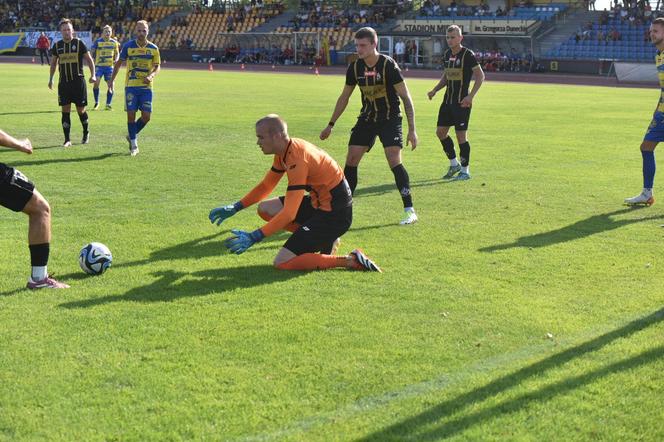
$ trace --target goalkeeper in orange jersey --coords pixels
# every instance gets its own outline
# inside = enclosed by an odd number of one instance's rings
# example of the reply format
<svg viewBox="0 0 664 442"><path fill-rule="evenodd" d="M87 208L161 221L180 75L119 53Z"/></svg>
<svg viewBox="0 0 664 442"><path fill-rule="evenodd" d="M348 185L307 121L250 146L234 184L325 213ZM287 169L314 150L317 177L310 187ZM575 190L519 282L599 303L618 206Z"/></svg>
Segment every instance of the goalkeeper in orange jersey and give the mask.
<svg viewBox="0 0 664 442"><path fill-rule="evenodd" d="M233 236L225 240L225 246L233 253L240 254L264 238L282 230L294 232L280 250L274 260L274 267L284 270L312 270L342 267L354 270L381 271L379 267L360 250L356 249L345 256L334 255L339 238L350 228L352 221L352 200L351 191L340 167L328 154L303 139L289 138L286 122L277 115L271 114L257 121L256 128L257 144L265 155L274 155L272 166L260 183L238 202L211 210L209 220L218 225L242 209L258 203L258 213L267 223L262 227L253 231L232 230ZM289 179L285 196L264 200L274 189L285 173Z"/></svg>

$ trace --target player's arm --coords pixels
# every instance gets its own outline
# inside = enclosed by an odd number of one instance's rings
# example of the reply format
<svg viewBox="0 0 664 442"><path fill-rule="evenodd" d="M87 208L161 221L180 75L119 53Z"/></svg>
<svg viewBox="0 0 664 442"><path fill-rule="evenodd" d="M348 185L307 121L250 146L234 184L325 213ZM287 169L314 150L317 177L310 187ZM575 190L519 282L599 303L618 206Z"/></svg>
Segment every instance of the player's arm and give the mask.
<svg viewBox="0 0 664 442"><path fill-rule="evenodd" d="M116 77L118 73L121 68L124 61L122 58L118 58L116 62L115 62L113 66L113 70L111 78L109 85L109 92L113 93L114 91L114 82Z"/></svg>
<svg viewBox="0 0 664 442"><path fill-rule="evenodd" d="M33 150L31 143L29 139L18 140L0 129L0 145L5 147L12 148L17 150L28 154L32 154Z"/></svg>
<svg viewBox="0 0 664 442"><path fill-rule="evenodd" d="M404 112L406 115L409 128L407 138L407 144L410 143L412 151L416 148L418 139L416 132L415 124L414 107L411 95L404 81L403 81L394 85L395 90L403 102L404 108Z"/></svg>
<svg viewBox="0 0 664 442"><path fill-rule="evenodd" d="M154 79L156 75L160 72L160 64L156 64L152 66L152 68L149 73L144 79L144 83L146 84L150 84Z"/></svg>
<svg viewBox="0 0 664 442"><path fill-rule="evenodd" d="M280 180L283 175L284 171L275 168L275 164L264 177L262 181L249 192L245 197L233 204L217 207L211 210L209 214L209 218L211 223L219 225L226 219L228 219L239 211L256 203L266 198L272 191Z"/></svg>
<svg viewBox="0 0 664 442"><path fill-rule="evenodd" d="M55 74L56 68L58 62L58 58L57 53L53 53L52 55L51 62L49 70L49 81L48 85L49 89L53 90L53 79Z"/></svg>
<svg viewBox="0 0 664 442"><path fill-rule="evenodd" d="M428 92L427 95L430 101L434 96L435 96L437 92L445 87L446 87L447 83L446 75L444 70L441 78L431 91Z"/></svg>
<svg viewBox="0 0 664 442"><path fill-rule="evenodd" d="M95 83L96 79L95 72L95 66L94 61L89 51L87 51L86 53L85 51L84 59L90 70L90 77L89 82L91 83Z"/></svg>
<svg viewBox="0 0 664 442"><path fill-rule="evenodd" d="M295 168L289 170L288 175L288 185L284 202L284 208L275 215L269 222L259 229L264 236L269 236L284 229L288 224L294 221L305 194L307 188L306 181L308 173L308 169L306 163L300 161Z"/></svg>
<svg viewBox="0 0 664 442"><path fill-rule="evenodd" d="M344 112L348 104L350 97L354 91L355 85L351 85L345 84L343 89L337 101L332 115L328 124L325 129L321 132L320 137L321 140L324 140L329 137L330 134L334 125L338 119Z"/></svg>
<svg viewBox="0 0 664 442"><path fill-rule="evenodd" d="M473 72L472 76L474 83L469 95L463 98L461 102L461 107L472 107L472 100L479 90L485 78L485 75L480 65L478 64L473 68Z"/></svg>

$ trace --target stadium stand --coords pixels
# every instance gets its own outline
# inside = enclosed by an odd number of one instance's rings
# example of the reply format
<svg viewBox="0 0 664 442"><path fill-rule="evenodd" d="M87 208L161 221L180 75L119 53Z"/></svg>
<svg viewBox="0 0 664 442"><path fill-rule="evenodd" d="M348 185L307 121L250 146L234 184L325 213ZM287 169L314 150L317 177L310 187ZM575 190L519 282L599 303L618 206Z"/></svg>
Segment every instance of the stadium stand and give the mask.
<svg viewBox="0 0 664 442"><path fill-rule="evenodd" d="M438 2L431 0L425 0L422 5L419 11L418 19L440 19L454 17L464 18L468 17L472 18L483 17L495 19L524 19L544 21L548 21L567 9L568 5L563 3L554 3L538 6L517 5L511 9L506 7L504 10L500 5L493 11L490 10L490 5L484 0L479 0L475 4L463 3L458 3L453 0L446 6L442 6Z"/></svg>
<svg viewBox="0 0 664 442"><path fill-rule="evenodd" d="M549 51L546 56L564 59L591 60L604 59L634 61L651 61L656 54L656 50L650 42L648 31L651 22L658 14L652 11L648 4L626 8L619 4L610 11L603 12L596 21L588 23L580 28L563 43Z"/></svg>

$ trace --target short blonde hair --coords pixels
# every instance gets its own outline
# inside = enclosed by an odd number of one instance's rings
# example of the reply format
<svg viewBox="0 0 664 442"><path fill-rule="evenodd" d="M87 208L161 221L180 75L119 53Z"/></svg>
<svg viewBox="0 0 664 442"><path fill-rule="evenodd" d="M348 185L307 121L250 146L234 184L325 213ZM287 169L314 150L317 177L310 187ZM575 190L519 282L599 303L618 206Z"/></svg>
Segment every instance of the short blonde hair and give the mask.
<svg viewBox="0 0 664 442"><path fill-rule="evenodd" d="M449 33L457 31L455 32L457 32L459 36L463 36L461 28L457 25L451 25L447 28L446 32Z"/></svg>
<svg viewBox="0 0 664 442"><path fill-rule="evenodd" d="M142 24L146 26L146 28L149 28L149 25L147 21L145 20L139 20L138 22L137 20L137 25L140 24Z"/></svg>

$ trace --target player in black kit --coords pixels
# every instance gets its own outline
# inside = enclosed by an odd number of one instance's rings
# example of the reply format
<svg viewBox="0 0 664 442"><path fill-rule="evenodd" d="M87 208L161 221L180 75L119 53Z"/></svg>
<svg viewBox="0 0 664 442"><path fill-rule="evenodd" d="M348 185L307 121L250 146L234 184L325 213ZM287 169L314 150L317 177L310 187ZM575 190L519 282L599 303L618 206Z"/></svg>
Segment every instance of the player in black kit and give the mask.
<svg viewBox="0 0 664 442"><path fill-rule="evenodd" d="M358 59L348 66L344 88L338 99L329 123L319 136L323 140L328 138L337 119L341 116L348 104L349 99L356 86L360 88L362 99L362 109L350 137L344 173L352 191L356 189L358 178L357 169L363 155L371 149L378 136L383 145L386 157L394 176L397 187L400 192L405 212L400 224L414 224L418 219L413 206L408 173L402 164L401 151L403 146L402 121L400 106L400 98L403 103L409 129L406 139L414 150L417 145L417 136L415 127L413 102L398 65L393 59L378 52L377 47L378 38L374 28L365 27L355 32L355 42Z"/></svg>
<svg viewBox="0 0 664 442"><path fill-rule="evenodd" d="M467 139L467 132L473 99L479 90L485 77L481 67L472 51L460 44L463 39L462 30L456 25L447 27L446 40L449 47L445 52L443 58L444 71L440 80L432 90L427 93L430 101L439 90L447 86L444 98L439 111L436 133L450 162L449 169L442 179L451 179L458 173L454 180L470 180L469 166L470 156L470 145ZM460 163L457 161L453 141L448 135L450 126L454 126L460 152ZM471 78L474 82L473 87L469 94L469 86Z"/></svg>

